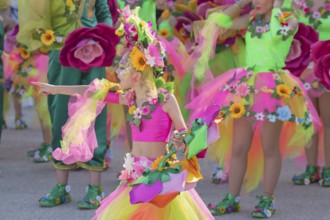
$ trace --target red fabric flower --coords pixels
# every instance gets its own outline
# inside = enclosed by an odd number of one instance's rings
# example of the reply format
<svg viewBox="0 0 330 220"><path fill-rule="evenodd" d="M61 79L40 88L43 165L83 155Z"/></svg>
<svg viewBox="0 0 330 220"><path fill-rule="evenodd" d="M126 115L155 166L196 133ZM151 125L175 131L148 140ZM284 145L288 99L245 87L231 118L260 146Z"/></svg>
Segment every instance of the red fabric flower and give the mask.
<svg viewBox="0 0 330 220"><path fill-rule="evenodd" d="M299 29L295 36L291 46L290 51L287 57L286 62L286 66L285 68L289 70L292 74L299 77L306 68L311 61L312 61L310 49L312 44L318 41L318 34L312 27L302 24L304 23L299 23Z"/></svg>
<svg viewBox="0 0 330 220"><path fill-rule="evenodd" d="M120 39L115 33L115 29L105 24L99 24L93 28L84 27L74 30L67 38L64 46L61 51L59 58L62 65L77 68L85 72L86 71L93 67L100 67L111 66L116 54L116 45L119 43ZM75 55L76 51L86 46L83 42L88 42L91 40L97 43L103 50L102 55L98 56L94 56L94 53L89 53L94 57L92 61L88 62L87 63L80 59L81 57Z"/></svg>
<svg viewBox="0 0 330 220"><path fill-rule="evenodd" d="M315 69L314 67L316 77L319 78L320 82L328 89L330 89L330 40L326 40L328 41L320 41L312 45L312 57L315 63Z"/></svg>

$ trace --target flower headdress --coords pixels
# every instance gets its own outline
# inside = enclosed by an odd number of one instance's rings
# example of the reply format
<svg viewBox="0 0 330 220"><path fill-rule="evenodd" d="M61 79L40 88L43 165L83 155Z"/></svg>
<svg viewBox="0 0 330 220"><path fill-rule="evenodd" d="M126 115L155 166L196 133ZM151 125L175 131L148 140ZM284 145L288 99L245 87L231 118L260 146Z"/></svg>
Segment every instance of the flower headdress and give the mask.
<svg viewBox="0 0 330 220"><path fill-rule="evenodd" d="M156 32L152 30L152 22L146 22L139 17L138 14L140 8L138 7L131 11L128 5L121 11L121 16L120 21L122 22L120 26L116 31L116 33L119 37L125 35L127 42L127 47L132 49L130 54L131 62L132 66L138 71L142 72L149 68L151 69L153 73L156 78L160 77L165 69L165 49L164 45L160 42L156 36Z"/></svg>

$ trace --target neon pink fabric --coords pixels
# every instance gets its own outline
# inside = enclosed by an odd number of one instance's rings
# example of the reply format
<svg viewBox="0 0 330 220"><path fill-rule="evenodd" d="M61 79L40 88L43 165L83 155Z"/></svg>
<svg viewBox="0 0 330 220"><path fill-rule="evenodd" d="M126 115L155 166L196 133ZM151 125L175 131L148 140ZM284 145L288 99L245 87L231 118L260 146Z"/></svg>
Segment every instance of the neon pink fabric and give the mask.
<svg viewBox="0 0 330 220"><path fill-rule="evenodd" d="M161 105L157 104L155 111L151 114L152 118L150 119L142 119L140 127L140 131L135 125L131 124L132 134L132 140L138 142L168 142L172 125L172 121L167 113L163 111L163 110Z"/></svg>
<svg viewBox="0 0 330 220"><path fill-rule="evenodd" d="M104 100L104 102L110 103L119 104L119 93L109 92L106 96Z"/></svg>
<svg viewBox="0 0 330 220"><path fill-rule="evenodd" d="M151 115L152 119L142 119L141 122L140 128L138 128L133 124L131 123L132 136L132 140L138 142L168 142L172 125L172 121L167 113L163 111L162 106L157 103L157 107ZM104 100L105 102L119 104L119 93L108 93Z"/></svg>

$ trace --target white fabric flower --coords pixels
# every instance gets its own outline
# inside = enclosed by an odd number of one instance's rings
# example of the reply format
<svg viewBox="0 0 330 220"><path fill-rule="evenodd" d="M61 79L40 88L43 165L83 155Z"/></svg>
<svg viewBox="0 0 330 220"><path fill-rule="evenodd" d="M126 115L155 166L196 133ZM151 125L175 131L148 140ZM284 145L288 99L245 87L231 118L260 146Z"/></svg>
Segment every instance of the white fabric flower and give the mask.
<svg viewBox="0 0 330 220"><path fill-rule="evenodd" d="M150 55L149 53L145 53L145 55L147 62L146 62L150 67L154 67L155 65L155 58Z"/></svg>
<svg viewBox="0 0 330 220"><path fill-rule="evenodd" d="M275 123L277 118L277 116L273 114L271 114L267 116L268 120L273 123Z"/></svg>
<svg viewBox="0 0 330 220"><path fill-rule="evenodd" d="M312 115L309 113L309 115L307 119L306 120L306 124L308 125L312 123L313 119Z"/></svg>
<svg viewBox="0 0 330 220"><path fill-rule="evenodd" d="M131 155L130 153L127 153L125 158L125 162L123 166L124 168L128 170L128 172L131 172L133 169L134 159Z"/></svg>
<svg viewBox="0 0 330 220"><path fill-rule="evenodd" d="M263 121L265 116L263 112L259 112L261 113L257 113L256 116L255 114L256 120Z"/></svg>
<svg viewBox="0 0 330 220"><path fill-rule="evenodd" d="M68 194L71 190L71 189L70 185L66 185L65 190Z"/></svg>
<svg viewBox="0 0 330 220"><path fill-rule="evenodd" d="M310 90L311 88L311 84L306 82L304 83L304 87L306 90Z"/></svg>
<svg viewBox="0 0 330 220"><path fill-rule="evenodd" d="M142 117L142 112L139 108L135 108L137 109L132 113L134 114L134 118L136 118L141 119Z"/></svg>
<svg viewBox="0 0 330 220"><path fill-rule="evenodd" d="M56 42L58 43L62 43L63 41L63 37L59 36L58 35L55 39Z"/></svg>
<svg viewBox="0 0 330 220"><path fill-rule="evenodd" d="M289 26L283 26L280 31L281 35L287 36L290 29Z"/></svg>
<svg viewBox="0 0 330 220"><path fill-rule="evenodd" d="M231 87L227 84L225 84L222 88L223 91L228 91L230 88Z"/></svg>

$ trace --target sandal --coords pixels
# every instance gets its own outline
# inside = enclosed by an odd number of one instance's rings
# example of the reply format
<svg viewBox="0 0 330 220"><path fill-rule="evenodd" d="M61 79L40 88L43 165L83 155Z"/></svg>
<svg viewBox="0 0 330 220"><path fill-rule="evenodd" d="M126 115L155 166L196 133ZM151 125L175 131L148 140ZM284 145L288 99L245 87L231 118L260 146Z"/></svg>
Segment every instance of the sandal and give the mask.
<svg viewBox="0 0 330 220"><path fill-rule="evenodd" d="M104 194L101 186L92 185L88 185L88 186L86 190L87 194L85 196L78 204L78 208L81 209L97 209L100 205L101 200L104 198Z"/></svg>
<svg viewBox="0 0 330 220"><path fill-rule="evenodd" d="M258 196L256 197L260 200L258 204L255 208L255 209L251 214L253 218L270 218L275 212L274 196Z"/></svg>
<svg viewBox="0 0 330 220"><path fill-rule="evenodd" d="M318 182L320 179L320 169L318 166L308 165L306 169L306 171L301 174L297 176L293 176L292 180L295 185L310 185L310 184Z"/></svg>
<svg viewBox="0 0 330 220"><path fill-rule="evenodd" d="M71 195L69 194L70 190L70 185L64 184L56 184L56 186L52 189L50 193L49 193L44 197L42 197L39 201L40 206L43 207L54 207L58 205L67 203L71 201Z"/></svg>
<svg viewBox="0 0 330 220"><path fill-rule="evenodd" d="M321 186L326 187L330 187L330 167L326 168L324 167L322 171L322 176L320 182L319 182Z"/></svg>
<svg viewBox="0 0 330 220"><path fill-rule="evenodd" d="M240 196L234 196L230 194L227 194L223 200L215 206L209 205L208 206L209 209L213 216L216 216L228 214L241 211L240 210Z"/></svg>

